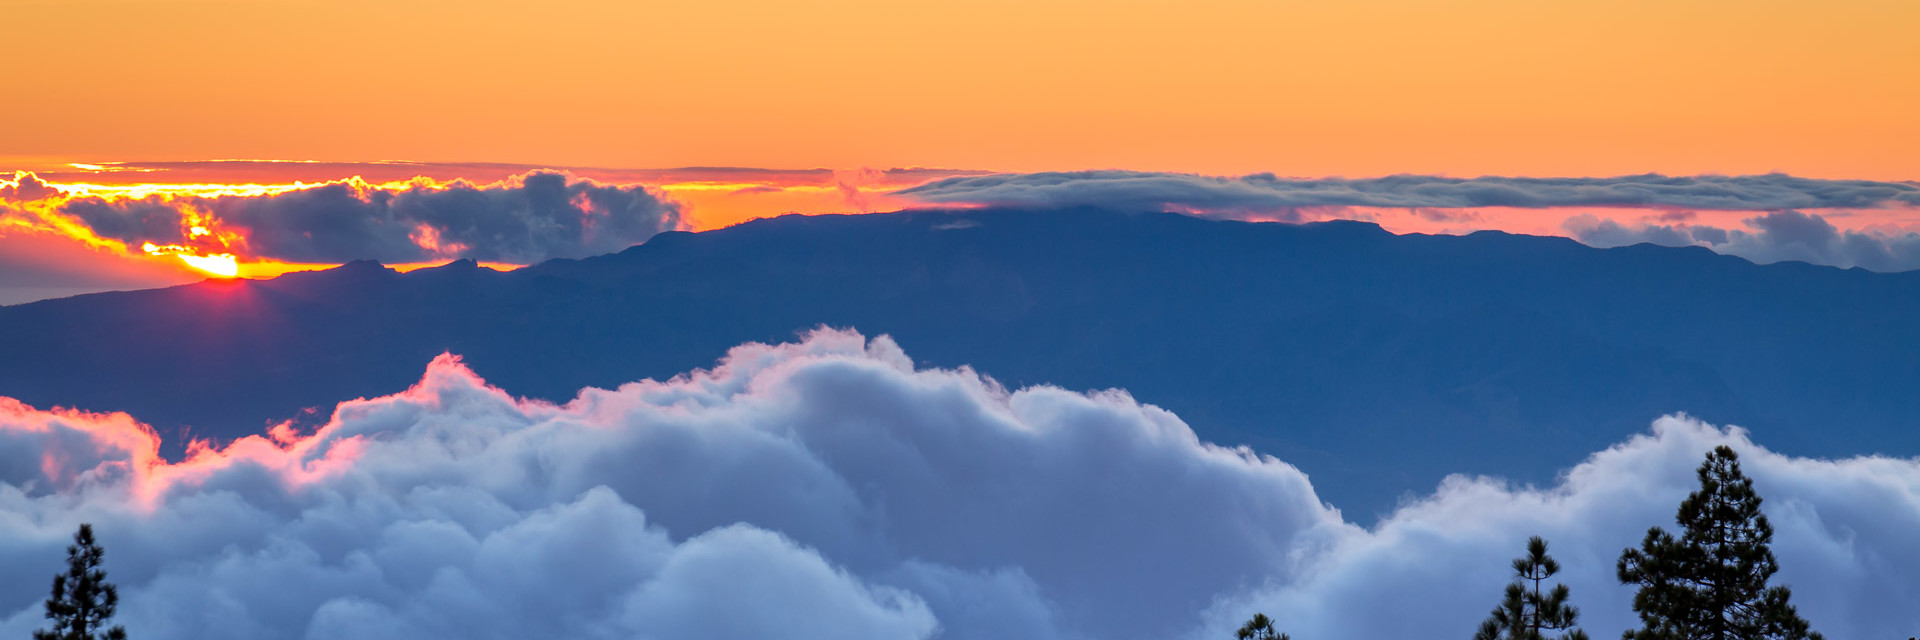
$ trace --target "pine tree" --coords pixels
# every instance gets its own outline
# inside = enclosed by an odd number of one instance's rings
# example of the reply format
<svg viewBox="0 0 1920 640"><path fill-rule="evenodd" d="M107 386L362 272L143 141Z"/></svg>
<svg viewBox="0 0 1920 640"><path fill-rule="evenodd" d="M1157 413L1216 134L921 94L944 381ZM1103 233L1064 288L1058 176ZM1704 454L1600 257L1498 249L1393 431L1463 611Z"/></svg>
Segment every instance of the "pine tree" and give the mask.
<svg viewBox="0 0 1920 640"><path fill-rule="evenodd" d="M1559 565L1547 552L1547 542L1542 538L1534 535L1528 542L1526 555L1515 559L1512 566L1516 574L1515 580L1507 586L1502 603L1495 608L1476 634L1474 640L1546 640L1546 633L1563 631L1558 640L1588 640L1585 632L1577 628L1578 608L1569 604L1570 590L1563 584L1557 584L1550 590L1544 589L1544 582L1559 572Z"/></svg>
<svg viewBox="0 0 1920 640"><path fill-rule="evenodd" d="M1257 613L1237 631L1235 636L1237 640L1291 640L1289 635L1277 632L1273 622L1269 617L1262 613Z"/></svg>
<svg viewBox="0 0 1920 640"><path fill-rule="evenodd" d="M35 630L33 640L125 640L125 628L118 626L99 631L114 614L118 599L116 587L106 581L106 573L100 566L105 552L95 541L90 524L81 524L68 550L68 571L54 577L51 596L45 603L46 617L54 621L52 630Z"/></svg>
<svg viewBox="0 0 1920 640"><path fill-rule="evenodd" d="M1769 547L1774 530L1759 508L1762 501L1740 469L1736 452L1722 445L1709 454L1697 472L1701 487L1682 503L1676 519L1682 531L1679 538L1656 526L1647 533L1640 549L1625 549L1618 563L1618 578L1625 584L1640 584L1632 606L1643 622L1643 628L1624 633L1625 640L1822 640L1789 602L1790 592L1786 586L1766 586L1779 567Z"/></svg>

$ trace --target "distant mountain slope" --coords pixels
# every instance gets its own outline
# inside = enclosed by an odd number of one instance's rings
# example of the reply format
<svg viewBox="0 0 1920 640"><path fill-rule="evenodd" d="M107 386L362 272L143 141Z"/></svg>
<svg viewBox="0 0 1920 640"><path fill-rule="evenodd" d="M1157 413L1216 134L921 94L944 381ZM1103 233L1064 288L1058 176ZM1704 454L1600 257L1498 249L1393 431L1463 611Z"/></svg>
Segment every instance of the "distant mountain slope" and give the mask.
<svg viewBox="0 0 1920 640"><path fill-rule="evenodd" d="M1302 467L1330 501L1364 520L1408 491L1427 491L1447 472L1497 474L1535 482L1673 411L1749 426L1776 450L1805 455L1920 454L1920 273L1884 274L1791 264L1760 266L1707 251L1639 246L1599 251L1565 239L1482 233L1466 236L1394 236L1366 223L1336 222L1301 226L1209 221L1169 214L978 211L778 218L700 234L670 233L618 254L496 273L465 262L401 275L369 262L264 281L214 282L150 291L91 295L0 309L0 393L33 404L127 411L167 433L235 437L311 407L403 389L441 351L459 353L490 381L519 394L564 401L583 385L606 386L703 367L743 340L778 341L821 323L892 335L927 365L972 366L1013 386L1049 383L1076 389L1118 387L1174 411L1215 443L1245 443Z"/></svg>

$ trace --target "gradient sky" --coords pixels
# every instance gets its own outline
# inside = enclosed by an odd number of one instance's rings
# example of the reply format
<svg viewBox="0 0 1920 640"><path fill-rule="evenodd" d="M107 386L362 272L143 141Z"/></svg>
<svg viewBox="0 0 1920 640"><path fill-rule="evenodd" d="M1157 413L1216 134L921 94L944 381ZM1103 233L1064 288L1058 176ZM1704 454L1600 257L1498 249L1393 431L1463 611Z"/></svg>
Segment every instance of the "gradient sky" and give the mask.
<svg viewBox="0 0 1920 640"><path fill-rule="evenodd" d="M1907 0L1539 2L1535 0L1139 1L904 2L737 0L674 3L572 0L536 4L499 0L379 2L356 0L5 0L0 55L14 62L0 108L7 129L0 156L46 159L277 159L486 161L585 166L962 167L1017 171L1114 167L1224 174L1270 171L1285 175L1587 175L1787 172L1804 176L1910 180L1920 177L1920 37L1920 5Z"/></svg>

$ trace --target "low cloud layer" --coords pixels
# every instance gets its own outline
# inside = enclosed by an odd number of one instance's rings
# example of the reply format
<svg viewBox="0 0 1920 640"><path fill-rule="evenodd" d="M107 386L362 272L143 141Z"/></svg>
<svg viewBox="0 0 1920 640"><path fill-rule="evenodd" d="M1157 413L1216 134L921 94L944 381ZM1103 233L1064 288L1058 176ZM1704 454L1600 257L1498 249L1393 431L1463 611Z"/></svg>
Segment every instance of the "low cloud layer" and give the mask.
<svg viewBox="0 0 1920 640"><path fill-rule="evenodd" d="M993 175L944 179L896 192L927 203L1034 207L1173 208L1230 215L1242 213L1284 214L1296 208L1321 207L1454 208L1499 207L1545 208L1578 206L1748 210L1873 207L1920 204L1920 183L1800 178L1782 174L1739 176L1679 176L1644 175L1603 178L1527 178L1505 177L1453 178L1411 175L1352 179L1344 178L1290 179L1267 174L1227 177L1114 170Z"/></svg>
<svg viewBox="0 0 1920 640"><path fill-rule="evenodd" d="M578 258L621 250L661 232L682 227L680 206L637 186L610 186L549 172L534 172L482 187L462 182L383 187L350 180L267 195L180 196L158 195L136 198L75 197L59 203L51 212L68 218L97 236L138 249L144 244L184 247L203 254L225 253L294 263L338 263L361 259L389 262L417 262L455 258L525 264L556 258Z"/></svg>
<svg viewBox="0 0 1920 640"><path fill-rule="evenodd" d="M1893 637L1920 624L1906 603L1920 587L1920 552L1909 543L1920 518L1920 463L1878 458L1818 462L1775 455L1730 432L1678 417L1588 460L1551 489L1514 488L1494 480L1456 478L1367 531L1318 501L1307 477L1280 460L1202 442L1177 417L1118 392L1079 393L1044 387L1010 391L971 370L918 370L891 340L823 330L792 344L739 346L714 370L583 393L565 406L522 401L490 387L450 356L434 361L418 386L393 396L344 403L318 432L247 438L173 465L156 460L157 438L127 416L39 410L0 400L0 569L12 576L53 575L75 525L93 521L123 595L121 621L141 638L1221 638L1253 610L1270 613L1299 638L1466 637L1499 595L1509 560L1532 533L1550 538L1593 634L1613 635L1629 623L1628 591L1611 582L1613 558L1651 525L1668 524L1703 452L1722 442L1740 449L1779 531L1776 549L1804 614L1831 637ZM0 634L21 637L38 624L45 580L24 578L0 585Z"/></svg>
<svg viewBox="0 0 1920 640"><path fill-rule="evenodd" d="M1810 179L1778 174L1743 176L1628 176L1609 178L1547 178L1395 176L1364 179L1282 179L1266 173L1233 178L1123 170L954 177L899 191L896 195L930 204L1007 206L1035 208L1092 207L1126 210L1169 210L1216 218L1304 222L1327 218L1375 219L1379 209L1400 209L1451 234L1502 226L1475 209L1492 208L1551 209L1657 209L1637 224L1581 213L1567 216L1553 233L1565 233L1586 244L1603 248L1647 242L1667 246L1701 246L1761 263L1788 261L1888 272L1920 269L1920 233L1894 225L1856 230L1838 228L1820 213L1806 213L1803 209L1866 211L1879 209L1911 211L1920 206L1920 183ZM1754 212L1740 227L1688 224L1697 211Z"/></svg>
<svg viewBox="0 0 1920 640"><path fill-rule="evenodd" d="M1709 225L1663 224L1626 225L1588 215L1571 217L1563 223L1563 229L1576 239L1591 246L1608 247L1645 243L1667 246L1704 246L1720 253L1739 256L1761 264L1788 261L1888 272L1920 270L1920 233L1840 230L1821 215L1792 211L1780 211L1746 219L1747 228L1723 228Z"/></svg>

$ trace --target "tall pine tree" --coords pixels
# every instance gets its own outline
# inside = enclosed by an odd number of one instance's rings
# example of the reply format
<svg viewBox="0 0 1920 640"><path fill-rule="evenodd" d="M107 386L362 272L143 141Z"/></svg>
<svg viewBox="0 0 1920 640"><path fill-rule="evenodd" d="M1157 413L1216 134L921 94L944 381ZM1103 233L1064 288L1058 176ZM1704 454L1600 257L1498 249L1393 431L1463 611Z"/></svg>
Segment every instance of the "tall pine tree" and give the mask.
<svg viewBox="0 0 1920 640"><path fill-rule="evenodd" d="M1494 610L1475 635L1475 640L1545 640L1549 632L1562 632L1557 640L1588 640L1585 632L1577 628L1578 608L1569 604L1570 590L1563 584L1557 584L1550 590L1544 588L1544 582L1559 572L1559 565L1547 552L1547 543L1542 537L1534 536L1528 540L1527 554L1513 561L1516 578L1506 589L1504 600Z"/></svg>
<svg viewBox="0 0 1920 640"><path fill-rule="evenodd" d="M1618 577L1623 583L1641 585L1632 604L1644 627L1624 633L1625 640L1822 640L1789 602L1790 589L1766 584L1779 567L1769 547L1774 531L1760 509L1762 501L1740 469L1736 452L1722 445L1710 453L1697 472L1701 488L1682 502L1676 519L1682 530L1678 538L1657 526L1649 531L1639 549L1625 549L1618 563Z"/></svg>
<svg viewBox="0 0 1920 640"><path fill-rule="evenodd" d="M52 630L34 630L33 640L123 640L127 637L124 628L119 626L101 630L114 614L118 599L116 587L106 581L106 572L100 568L104 553L95 540L90 524L81 524L68 550L68 571L55 576L50 597L45 603L46 617L54 622Z"/></svg>

